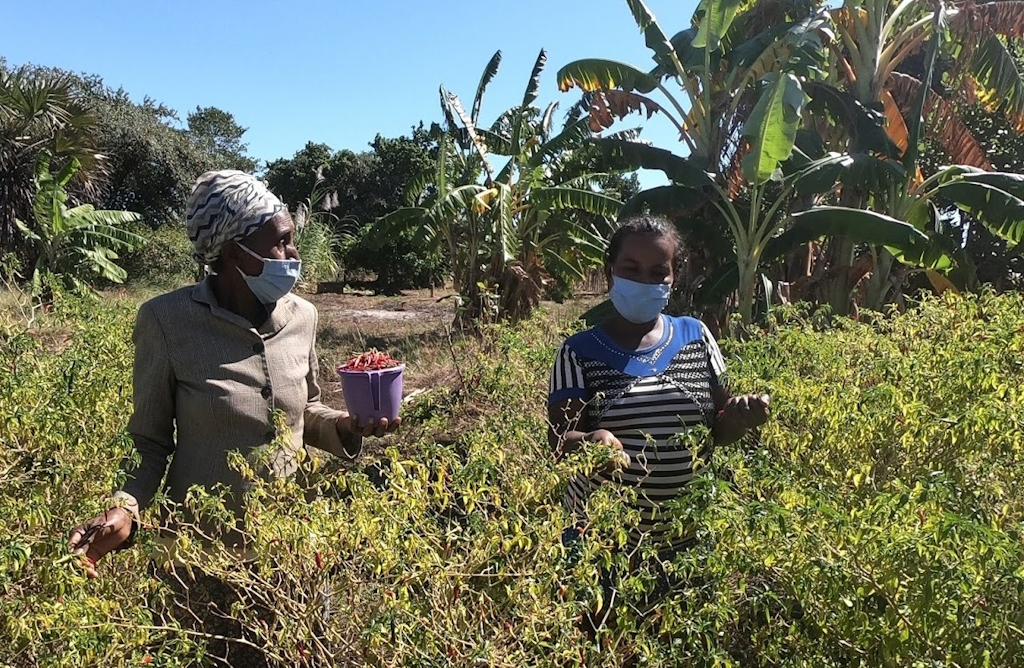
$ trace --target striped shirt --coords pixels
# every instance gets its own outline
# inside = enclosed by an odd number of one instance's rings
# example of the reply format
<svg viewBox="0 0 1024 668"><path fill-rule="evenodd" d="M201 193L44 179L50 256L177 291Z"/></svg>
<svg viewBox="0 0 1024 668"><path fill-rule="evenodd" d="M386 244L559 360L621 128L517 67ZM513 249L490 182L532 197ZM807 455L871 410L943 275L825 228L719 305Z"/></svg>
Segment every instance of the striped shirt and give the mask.
<svg viewBox="0 0 1024 668"><path fill-rule="evenodd" d="M584 515L587 498L600 484L609 483L636 487L636 506L642 520L630 532L630 547L636 547L640 541L651 542L661 548L678 548L689 539L667 535L671 518L665 507L694 476L694 455L701 459L711 453L693 452L676 436L701 423L710 427L715 413L712 389L724 383L725 362L713 336L699 320L687 317L674 318L663 315L664 335L653 347L632 351L620 348L599 328L593 328L568 338L557 354L550 381L549 402L553 404L574 397L587 403L578 428L585 432L606 428L619 439L631 460L629 468L615 473L599 473L589 478L579 475L570 482L565 499L569 509L579 515Z"/></svg>

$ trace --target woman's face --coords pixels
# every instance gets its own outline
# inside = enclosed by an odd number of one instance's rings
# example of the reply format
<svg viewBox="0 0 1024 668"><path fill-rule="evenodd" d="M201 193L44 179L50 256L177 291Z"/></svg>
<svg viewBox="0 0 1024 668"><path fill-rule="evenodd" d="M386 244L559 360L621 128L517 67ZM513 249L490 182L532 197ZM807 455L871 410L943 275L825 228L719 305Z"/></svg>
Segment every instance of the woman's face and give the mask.
<svg viewBox="0 0 1024 668"><path fill-rule="evenodd" d="M294 236L295 228L291 218L286 212L276 216L238 243L242 244L261 257L271 259L300 259L298 252L294 245ZM262 265L259 260L243 252L236 249L236 261L242 270L249 275L259 275L262 270Z"/></svg>
<svg viewBox="0 0 1024 668"><path fill-rule="evenodd" d="M651 284L673 284L675 279L674 272L674 260L677 250L675 241L671 237L661 236L655 237L638 234L629 234L623 238L616 259L606 266L606 277L610 288L615 276L640 283Z"/></svg>

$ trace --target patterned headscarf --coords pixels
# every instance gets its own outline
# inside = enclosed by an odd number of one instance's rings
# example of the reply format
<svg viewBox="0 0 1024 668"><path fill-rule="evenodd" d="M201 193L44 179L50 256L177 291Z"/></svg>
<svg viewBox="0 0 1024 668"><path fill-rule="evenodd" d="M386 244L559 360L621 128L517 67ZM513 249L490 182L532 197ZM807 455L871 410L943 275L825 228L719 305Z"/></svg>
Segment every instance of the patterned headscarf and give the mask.
<svg viewBox="0 0 1024 668"><path fill-rule="evenodd" d="M194 248L193 256L198 262L207 265L218 259L223 246L226 242L246 237L287 207L267 189L265 184L252 175L236 170L207 171L196 181L186 206L186 229Z"/></svg>

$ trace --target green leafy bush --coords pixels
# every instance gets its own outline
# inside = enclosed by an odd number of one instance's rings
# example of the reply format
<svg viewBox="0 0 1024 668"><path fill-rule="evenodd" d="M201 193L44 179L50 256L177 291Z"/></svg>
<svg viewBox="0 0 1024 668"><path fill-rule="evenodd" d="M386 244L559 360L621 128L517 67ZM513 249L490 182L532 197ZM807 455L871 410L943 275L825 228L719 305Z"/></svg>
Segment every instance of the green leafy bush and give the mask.
<svg viewBox="0 0 1024 668"><path fill-rule="evenodd" d="M1024 579L1021 361L1024 357L1024 302L1019 296L984 297L929 299L911 312L866 324L834 322L793 309L773 314L769 331L727 346L732 381L738 389L772 392L774 417L754 439L716 451L712 472L691 485L679 526L697 532L701 544L666 563L618 551L628 510L611 488L591 500L591 527L579 543L563 544L563 529L572 522L559 503L568 476L604 461L598 451L556 465L548 453L543 419L547 372L556 345L573 326L540 316L516 328L486 328L480 347L458 347L460 384L428 391L410 404L400 439L347 470L328 457L307 457L291 480L265 481L259 459L232 459L249 483L243 528L255 545L256 563L247 570L217 546L205 549L195 527L181 527L176 546L179 558L231 583L245 602L234 611L249 642L263 646L284 665L614 666L633 659L650 666L1024 666ZM131 303L90 303L68 299L30 331L12 317L0 321L0 388L2 448L0 510L10 526L0 544L0 664L65 665L186 665L201 654L206 640L163 620L168 591L145 573L146 544L107 558L100 581L86 581L65 547L66 528L99 510L116 481L115 464L132 447L123 430L130 407ZM214 534L228 525L216 490L195 490L188 503ZM617 585L611 622L592 642L580 628L583 614L608 601L602 579ZM651 596L660 581L669 587L661 599Z"/></svg>
<svg viewBox="0 0 1024 668"><path fill-rule="evenodd" d="M146 243L136 250L125 255L123 265L128 274L128 282L131 286L170 290L194 282L199 274L201 268L192 257L193 247L183 226L177 225L162 226L155 229L140 225L134 231L146 239Z"/></svg>
<svg viewBox="0 0 1024 668"><path fill-rule="evenodd" d="M372 226L366 226L345 246L344 263L347 272L365 271L376 274L376 291L385 294L395 294L401 290L441 286L446 282L450 269L450 264L442 252L424 248L415 244L408 233L394 235L382 241L369 242L368 236L374 234Z"/></svg>

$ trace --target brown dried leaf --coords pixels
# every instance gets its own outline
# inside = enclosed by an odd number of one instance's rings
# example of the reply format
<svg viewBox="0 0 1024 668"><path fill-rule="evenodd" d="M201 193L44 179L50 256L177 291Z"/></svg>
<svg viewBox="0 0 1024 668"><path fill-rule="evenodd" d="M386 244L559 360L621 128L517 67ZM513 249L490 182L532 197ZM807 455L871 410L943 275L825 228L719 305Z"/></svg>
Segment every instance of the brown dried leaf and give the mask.
<svg viewBox="0 0 1024 668"><path fill-rule="evenodd" d="M933 91L929 91L924 111L929 120L929 130L944 148L954 162L992 171L992 165L988 160L984 151L951 104ZM886 82L886 89L901 110L912 109L923 85L917 78L895 71Z"/></svg>
<svg viewBox="0 0 1024 668"><path fill-rule="evenodd" d="M1006 0L995 2L980 2L974 0L960 3L960 11L949 22L954 33L963 36L970 36L985 33L1014 38L1024 37L1024 0Z"/></svg>
<svg viewBox="0 0 1024 668"><path fill-rule="evenodd" d="M904 153L907 149L909 141L909 132L899 107L893 98L891 93L887 90L882 93L882 101L884 105L884 112L886 120L886 131L889 137L899 149L900 153Z"/></svg>
<svg viewBox="0 0 1024 668"><path fill-rule="evenodd" d="M633 112L643 111L648 119L663 108L654 101L642 95L615 90L597 91L593 94L590 109L590 128L594 133L610 127L616 118L622 118Z"/></svg>

